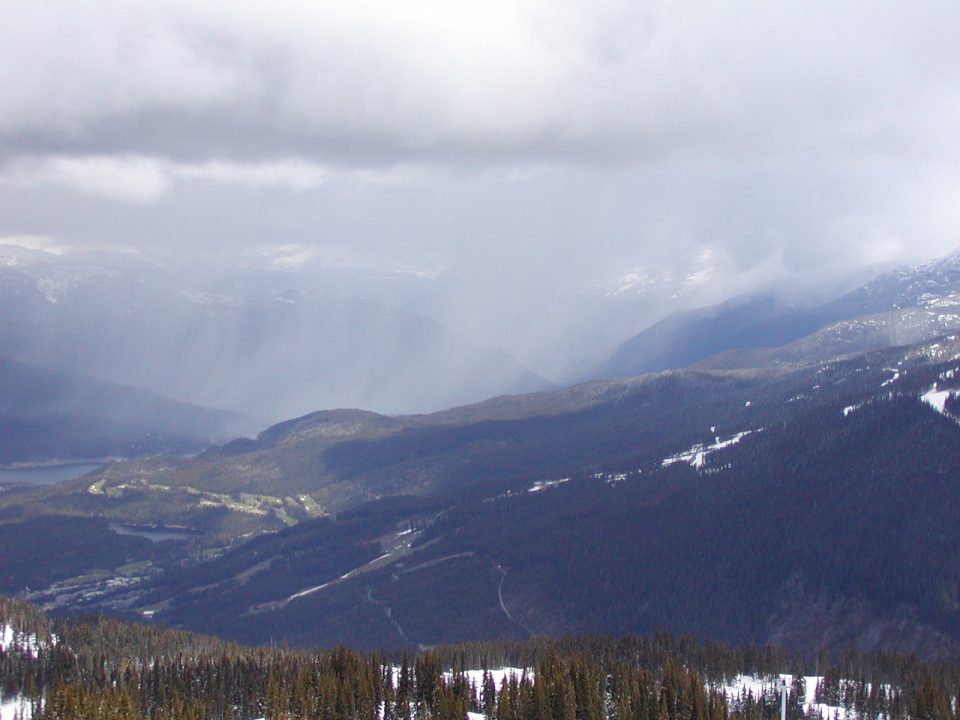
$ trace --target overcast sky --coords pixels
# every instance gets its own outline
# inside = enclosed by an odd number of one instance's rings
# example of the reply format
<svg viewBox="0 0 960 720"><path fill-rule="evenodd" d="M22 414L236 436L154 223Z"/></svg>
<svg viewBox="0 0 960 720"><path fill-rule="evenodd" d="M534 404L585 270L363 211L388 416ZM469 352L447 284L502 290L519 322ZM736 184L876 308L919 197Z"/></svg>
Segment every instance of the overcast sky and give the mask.
<svg viewBox="0 0 960 720"><path fill-rule="evenodd" d="M939 255L960 244L960 5L953 0L690 2L631 0L324 2L288 1L5 0L0 6L0 235L56 245L108 244L161 249L179 255L294 247L369 264L438 272L517 298L545 287L611 281L631 268L650 265L684 273L707 258L733 289L746 278Z"/></svg>

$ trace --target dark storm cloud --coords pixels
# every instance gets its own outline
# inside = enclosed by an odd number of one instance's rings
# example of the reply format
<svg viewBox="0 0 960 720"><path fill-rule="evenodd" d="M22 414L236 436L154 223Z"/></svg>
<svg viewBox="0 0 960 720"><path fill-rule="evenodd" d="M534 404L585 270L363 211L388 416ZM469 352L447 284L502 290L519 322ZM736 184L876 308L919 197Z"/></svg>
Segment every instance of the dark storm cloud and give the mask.
<svg viewBox="0 0 960 720"><path fill-rule="evenodd" d="M681 150L722 146L750 153L823 150L858 152L870 147L888 152L922 129L928 141L946 140L949 130L942 123L957 113L954 73L958 53L950 31L960 19L960 9L946 2L864 4L845 2L767 3L750 2L676 3L497 2L478 4L439 2L386 3L137 3L98 0L88 3L5 3L3 28L4 101L0 116L5 153L126 154L193 160L303 156L340 165L406 162L643 161ZM906 149L922 149L924 142L914 137Z"/></svg>
<svg viewBox="0 0 960 720"><path fill-rule="evenodd" d="M358 264L430 269L456 279L459 296L436 312L518 352L562 331L570 305L552 299L573 289L648 270L707 278L697 301L711 300L772 277L942 253L956 243L959 204L960 45L955 42L960 6L951 2L670 2L662 1L326 2L36 2L4 2L0 19L0 236L50 236L57 243L137 245L180 254L287 246L354 256ZM531 327L517 307L537 316L536 333Z"/></svg>

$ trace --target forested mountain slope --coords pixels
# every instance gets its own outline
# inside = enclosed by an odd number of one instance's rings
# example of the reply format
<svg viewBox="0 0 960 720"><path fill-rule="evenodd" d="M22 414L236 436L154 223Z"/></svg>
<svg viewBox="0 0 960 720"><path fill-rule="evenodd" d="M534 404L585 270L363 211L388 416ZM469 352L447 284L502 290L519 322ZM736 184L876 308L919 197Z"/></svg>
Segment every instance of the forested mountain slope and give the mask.
<svg viewBox="0 0 960 720"><path fill-rule="evenodd" d="M727 369L809 365L884 348L914 344L960 329L960 304L949 303L928 307L914 307L858 317L833 323L803 338L779 347L731 350L702 360L693 366L698 369Z"/></svg>
<svg viewBox="0 0 960 720"><path fill-rule="evenodd" d="M503 398L434 415L390 417L354 410L324 411L268 429L255 440L240 440L208 451L193 459L162 457L111 466L92 477L15 498L0 498L0 505L42 505L46 512L77 512L124 521L158 524L188 524L224 538L249 531L281 528L292 519L334 513L380 497L402 494L427 495L513 478L541 476L587 469L646 453L664 453L677 442L697 442L707 429L689 423L690 413L711 408L717 423L728 427L737 423L727 417L744 412L736 400L753 389L766 388L782 371L668 373L614 382L590 384L556 392Z"/></svg>
<svg viewBox="0 0 960 720"><path fill-rule="evenodd" d="M775 641L802 651L818 645L905 648L932 655L955 655L960 648L956 593L960 578L954 550L960 545L960 436L952 387L960 390L960 342L954 337L907 348L885 350L744 384L732 383L726 394L710 393L673 415L650 404L629 418L639 435L642 420L669 429L660 441L642 443L627 454L565 473L490 474L482 485L443 484L427 498L386 499L245 544L212 563L162 575L136 603L165 621L253 642L272 637L299 643L418 644L533 634L649 632L660 628L732 641ZM549 448L554 460L569 437L550 435L553 444L529 444L532 456ZM363 457L383 457L391 450L389 439L364 445ZM631 407L625 402L607 415L607 430ZM523 447L503 450L509 460L524 456Z"/></svg>

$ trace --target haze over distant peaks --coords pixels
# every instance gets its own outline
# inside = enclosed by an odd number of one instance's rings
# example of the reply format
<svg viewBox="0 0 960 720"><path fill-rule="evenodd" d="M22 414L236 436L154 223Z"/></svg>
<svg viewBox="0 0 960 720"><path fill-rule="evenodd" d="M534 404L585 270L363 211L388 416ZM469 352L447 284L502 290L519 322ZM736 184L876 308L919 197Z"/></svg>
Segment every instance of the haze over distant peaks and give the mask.
<svg viewBox="0 0 960 720"><path fill-rule="evenodd" d="M887 271L863 285L825 302L812 302L795 293L785 297L774 289L746 294L713 306L673 314L627 340L591 372L593 377L622 377L674 367L683 367L728 350L783 345L840 320L927 304L949 303L960 288L960 250L945 257Z"/></svg>

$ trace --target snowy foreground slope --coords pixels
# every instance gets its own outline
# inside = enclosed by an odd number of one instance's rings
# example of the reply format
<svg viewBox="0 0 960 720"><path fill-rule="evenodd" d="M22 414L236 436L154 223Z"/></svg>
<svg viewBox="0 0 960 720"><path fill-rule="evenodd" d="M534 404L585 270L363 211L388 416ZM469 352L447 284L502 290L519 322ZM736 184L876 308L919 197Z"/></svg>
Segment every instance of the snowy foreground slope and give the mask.
<svg viewBox="0 0 960 720"><path fill-rule="evenodd" d="M32 706L28 699L20 695L16 695L0 700L0 720L30 720L32 717Z"/></svg>
<svg viewBox="0 0 960 720"><path fill-rule="evenodd" d="M791 720L803 717L826 720L956 720L949 707L960 691L960 666L893 654L865 655L852 650L836 663L824 654L816 662L824 677L780 675L779 668L814 668L813 662L774 648L732 647L659 633L648 637L535 639L520 643L492 642L442 646L394 656L336 647L330 650L292 650L288 648L242 646L191 633L102 618L48 618L30 605L0 597L0 720L46 717L64 720L109 720L163 717L206 720L327 717L331 720L397 720L523 720L527 718L588 718L600 720L774 720L779 713L780 685L790 690L787 708Z"/></svg>
<svg viewBox="0 0 960 720"><path fill-rule="evenodd" d="M790 674L781 674L775 677L765 676L738 675L733 681L718 688L723 691L731 707L738 707L750 700L756 702L763 700L775 702L779 695L780 684L784 682L794 690L794 676ZM803 676L802 683L805 701L799 703L803 713L806 717L828 720L851 720L859 716L853 709L816 701L819 685L823 680L823 676ZM535 679L533 669L506 667L483 670L467 670L464 674L469 684L480 693L485 677L489 677L498 689L504 682L519 681L525 677L529 682ZM0 700L0 720L29 720L33 716L30 700L18 694ZM467 712L467 720L486 720L486 715L476 712ZM399 667L393 667L395 681L399 676ZM447 673L444 678L450 679L453 674ZM383 708L381 704L380 717L383 717Z"/></svg>
<svg viewBox="0 0 960 720"><path fill-rule="evenodd" d="M48 640L40 638L34 633L18 631L10 624L0 623L0 657L17 654L35 658L41 650L49 649L51 643L56 644L56 636L52 637ZM30 700L19 693L4 697L0 688L0 720L29 720L32 716L32 706Z"/></svg>
<svg viewBox="0 0 960 720"><path fill-rule="evenodd" d="M735 707L747 702L748 697L759 702L762 698L768 701L776 702L780 695L781 684L786 683L792 695L799 689L802 693L803 700L799 704L804 716L829 720L849 720L859 716L853 708L817 701L821 693L819 689L824 680L823 676L803 676L796 683L796 676L789 674L780 674L776 676L760 676L744 675L738 676L731 682L721 687L731 706ZM886 686L883 690L885 696L890 690ZM841 687L846 685L845 681L840 681Z"/></svg>

